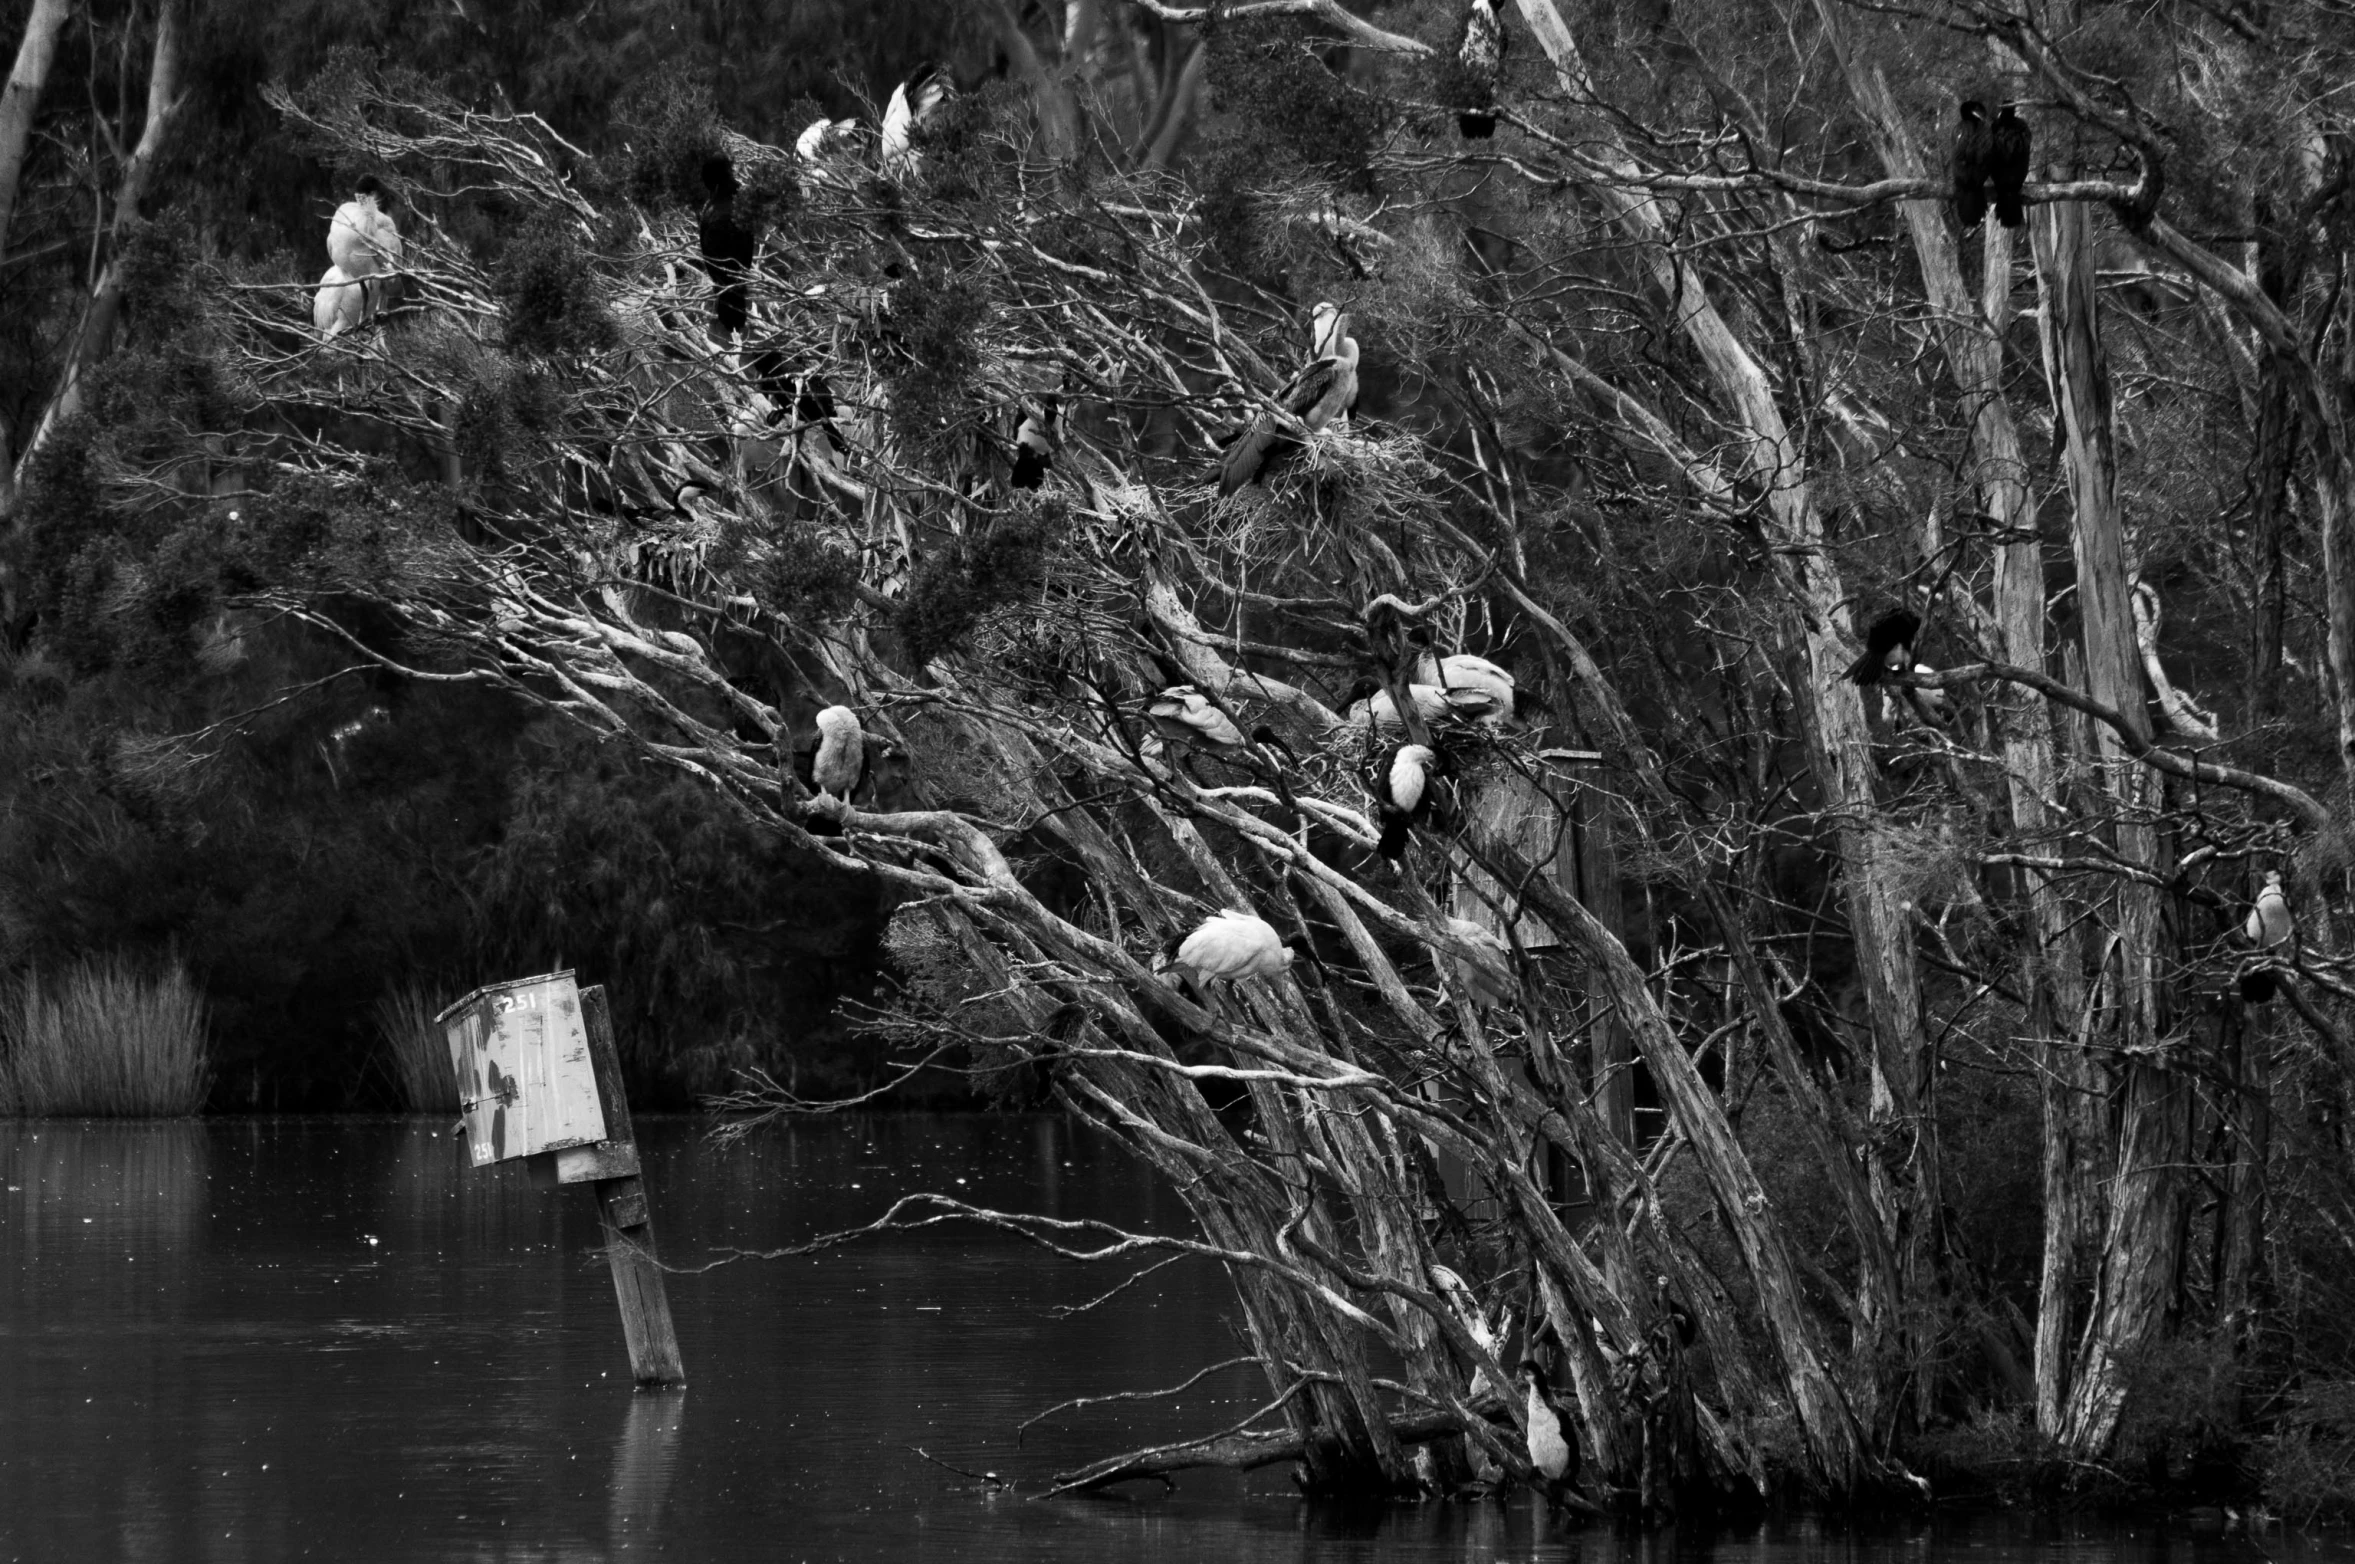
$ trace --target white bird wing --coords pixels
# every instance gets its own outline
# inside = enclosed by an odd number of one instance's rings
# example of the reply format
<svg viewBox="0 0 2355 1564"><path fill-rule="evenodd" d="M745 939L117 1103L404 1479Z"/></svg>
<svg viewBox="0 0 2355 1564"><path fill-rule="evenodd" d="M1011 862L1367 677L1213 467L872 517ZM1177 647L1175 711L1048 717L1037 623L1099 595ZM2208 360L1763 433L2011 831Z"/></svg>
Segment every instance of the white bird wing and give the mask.
<svg viewBox="0 0 2355 1564"><path fill-rule="evenodd" d="M322 276L314 298L313 319L315 330L330 338L359 324L364 298L361 285L347 276L340 267L331 266Z"/></svg>
<svg viewBox="0 0 2355 1564"><path fill-rule="evenodd" d="M351 279L365 278L375 269L375 252L369 241L370 213L365 204L356 199L339 205L331 221L328 239L328 249L331 261Z"/></svg>

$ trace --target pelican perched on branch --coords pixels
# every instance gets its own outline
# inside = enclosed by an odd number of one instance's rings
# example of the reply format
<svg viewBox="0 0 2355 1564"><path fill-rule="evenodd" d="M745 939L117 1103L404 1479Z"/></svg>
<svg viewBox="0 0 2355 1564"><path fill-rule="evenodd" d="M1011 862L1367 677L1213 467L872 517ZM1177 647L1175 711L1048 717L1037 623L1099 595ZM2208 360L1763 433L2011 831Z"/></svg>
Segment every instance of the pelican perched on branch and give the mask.
<svg viewBox="0 0 2355 1564"><path fill-rule="evenodd" d="M819 711L815 720L821 737L812 765L812 783L817 791L848 801L866 773L864 730L855 711L848 706L834 705Z"/></svg>
<svg viewBox="0 0 2355 1564"><path fill-rule="evenodd" d="M1219 495L1230 496L1260 481L1268 469L1299 445L1302 433L1313 435L1350 409L1357 399L1359 346L1347 331L1348 317L1333 303L1319 302L1312 312L1312 358L1275 399L1278 412L1263 411L1228 448L1221 465Z"/></svg>
<svg viewBox="0 0 2355 1564"><path fill-rule="evenodd" d="M879 142L881 166L887 177L902 178L915 172L920 161L912 146L913 132L931 118L950 95L953 84L938 66L926 63L894 89L882 121Z"/></svg>
<svg viewBox="0 0 2355 1564"><path fill-rule="evenodd" d="M2261 952L2279 952L2291 944L2295 932L2294 920L2284 892L2282 874L2270 870L2244 925L2244 937ZM2259 968L2241 975L2238 987L2243 998L2251 1003L2266 1003L2276 995L2279 984L2276 974L2269 969Z"/></svg>
<svg viewBox="0 0 2355 1564"><path fill-rule="evenodd" d="M1272 925L1248 911L1223 910L1210 916L1179 944L1170 961L1170 966L1187 969L1204 978L1237 979L1278 974L1289 968L1294 956Z"/></svg>
<svg viewBox="0 0 2355 1564"><path fill-rule="evenodd" d="M1231 718L1193 685L1179 685L1161 691L1147 708L1147 714L1164 738L1203 745L1220 750L1241 749L1245 743L1244 735Z"/></svg>
<svg viewBox="0 0 2355 1564"><path fill-rule="evenodd" d="M333 267L340 270L346 280L359 283L362 296L361 322L370 319L389 302L387 274L398 266L402 251L398 226L384 208L386 189L374 174L368 174L356 181L351 198L340 205L331 220L326 244Z"/></svg>

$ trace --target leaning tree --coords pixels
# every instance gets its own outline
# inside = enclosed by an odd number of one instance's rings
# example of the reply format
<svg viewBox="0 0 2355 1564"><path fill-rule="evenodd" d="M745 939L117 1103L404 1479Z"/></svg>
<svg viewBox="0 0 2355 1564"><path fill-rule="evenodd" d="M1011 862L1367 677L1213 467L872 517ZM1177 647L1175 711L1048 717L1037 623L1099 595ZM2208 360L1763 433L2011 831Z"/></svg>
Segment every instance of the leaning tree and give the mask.
<svg viewBox="0 0 2355 1564"><path fill-rule="evenodd" d="M1298 1461L1317 1487L1399 1489L1528 1474L1508 1360L1531 1350L1567 1379L1600 1493L1661 1505L1711 1491L1908 1489L1923 1434L1993 1400L2078 1463L2116 1446L2137 1374L2195 1336L2234 1364L2292 1372L2254 1324L2345 1259L2346 1182L2299 1159L2337 1134L2341 794L2355 611L2344 607L2346 307L2334 283L2348 166L2326 98L2328 17L2182 11L2174 42L2213 76L2271 70L2273 118L2228 128L2210 87L2091 19L1959 5L1904 27L1830 1L1584 40L1552 0L1521 0L1505 81L1467 82L1442 15L1392 33L1325 4L1276 0L1213 17L1149 3L1139 17L1196 34L1114 132L1093 31L1014 55L1014 81L956 98L888 165L856 136L799 156L676 105L599 163L539 123L356 71L273 99L296 129L404 191L403 299L368 329L317 341L298 284L190 253L145 262L171 315L44 432L24 489L46 599L203 628L212 613L292 617L409 680L491 686L693 776L806 852L890 885L900 992L885 1033L1102 1128L1171 1180L1199 1227L1181 1241L914 1198L877 1226L981 1219L1116 1264L1208 1257L1231 1273L1273 1421L1067 1473L1083 1485L1190 1465ZM2044 104L2027 228L1957 236L1935 150L1952 95L1918 83L1973 78ZM1356 413L1311 431L1281 411L1320 294L1351 312L1365 393ZM1163 953L1221 909L1264 918L1296 954L1281 975L1203 982ZM1908 605L1932 624L1901 701L1849 681L1861 609ZM1379 776L1401 742L1442 754L1450 782L1395 859L1380 852ZM2294 974L2230 938L2260 864L2290 866L2305 929ZM814 712L855 708L874 744L868 786L844 800L808 784ZM1972 1201L2016 1151L2042 1214L2009 1273ZM1259 426L1280 438L1263 482L1220 496L1219 445ZM1511 705L1454 698L1439 670L1469 652L1513 670ZM2296 212L2230 208L2236 177L2293 166ZM2162 599L2253 632L2163 644ZM1013 482L1018 424L1058 431L1044 484ZM715 218L760 236L741 272L700 253ZM1504 123L1492 143L1455 141L1453 112L1477 93ZM2254 475L2228 526L2200 510L2234 462ZM2262 224L2253 271L2192 234ZM1191 178L1167 126L1211 90ZM715 329L715 282L750 300L741 334ZM2252 965L2288 1000L2267 1011L2232 996ZM1200 698L1195 725L1154 710L1178 686ZM2228 718L2190 692L2240 679ZM806 1106L756 1080L738 1106Z"/></svg>

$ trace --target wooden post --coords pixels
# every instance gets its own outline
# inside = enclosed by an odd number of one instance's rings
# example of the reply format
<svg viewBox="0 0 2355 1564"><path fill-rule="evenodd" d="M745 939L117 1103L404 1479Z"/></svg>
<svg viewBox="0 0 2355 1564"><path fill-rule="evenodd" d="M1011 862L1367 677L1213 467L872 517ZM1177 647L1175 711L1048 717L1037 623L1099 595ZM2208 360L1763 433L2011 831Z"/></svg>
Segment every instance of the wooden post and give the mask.
<svg viewBox="0 0 2355 1564"><path fill-rule="evenodd" d="M634 1380L640 1387L684 1385L685 1376L662 1273L657 1263L654 1236L604 988L592 985L581 993L582 1010L607 1128L607 1141L601 1146L580 1148L573 1155L584 1167L613 1175L577 1180L590 1182L601 1221ZM564 1178L566 1153L558 1152L560 1180Z"/></svg>

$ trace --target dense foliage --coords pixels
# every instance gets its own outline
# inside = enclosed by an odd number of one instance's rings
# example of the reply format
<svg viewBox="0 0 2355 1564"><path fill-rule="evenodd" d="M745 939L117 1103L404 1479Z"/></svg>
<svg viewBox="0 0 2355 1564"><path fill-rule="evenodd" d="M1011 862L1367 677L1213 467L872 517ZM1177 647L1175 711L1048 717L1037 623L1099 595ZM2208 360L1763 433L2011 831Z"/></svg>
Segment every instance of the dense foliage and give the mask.
<svg viewBox="0 0 2355 1564"><path fill-rule="evenodd" d="M1226 1264L1281 1426L1073 1473L1077 1485L1194 1462L1297 1461L1316 1485L1393 1490L1529 1475L1513 1359L1534 1357L1571 1406L1595 1499L1655 1510L1791 1486L1918 1495L1977 1479L2149 1481L2318 1513L2346 1501L2355 1182L2345 1150L2349 770L2355 766L2355 299L2342 288L2355 170L2338 90L2355 38L2329 6L1939 8L1512 5L1493 141L1459 139L1455 8L1303 0L1203 14L1075 3L977 17L998 59L893 156L857 135L813 152L727 73L648 85L610 141L517 109L518 76L337 61L266 100L323 166L379 169L402 192L405 300L370 327L322 342L306 326L312 270L161 218L118 241L130 329L50 399L10 510L19 726L65 786L14 782L11 908L158 906L122 932L18 913L16 940L220 939L199 975L314 952L323 927L433 963L599 951L639 1015L693 1018L666 1048L682 1078L767 1070L743 1104L798 1109L813 1095L754 1017L789 953L880 918L897 985L875 1035L1101 1125L1169 1175L1201 1236L1110 1242ZM2022 105L2037 138L2024 227L1956 225L1944 157L1961 96ZM1219 908L1253 911L1296 957L1239 981L1184 973L1165 951ZM1348 413L1294 392L1318 299L1347 310L1362 396ZM1399 741L1432 745L1445 776L1394 859L1377 851ZM1329 423L1284 426L1263 481L1220 496L1217 454L1285 400ZM814 788L815 712L843 704L867 725L863 784ZM1509 668L1513 709L1414 693L1465 654ZM1101 1238L938 1198L889 1220L978 1215L1070 1251ZM1014 486L1020 429L1057 428L1044 486ZM1896 609L1918 616L1892 667L1858 653ZM703 253L729 223L756 241L740 273ZM744 333L715 330L717 291L743 280Z"/></svg>

